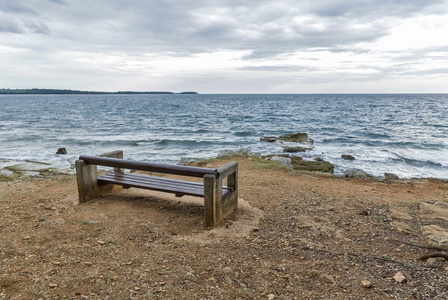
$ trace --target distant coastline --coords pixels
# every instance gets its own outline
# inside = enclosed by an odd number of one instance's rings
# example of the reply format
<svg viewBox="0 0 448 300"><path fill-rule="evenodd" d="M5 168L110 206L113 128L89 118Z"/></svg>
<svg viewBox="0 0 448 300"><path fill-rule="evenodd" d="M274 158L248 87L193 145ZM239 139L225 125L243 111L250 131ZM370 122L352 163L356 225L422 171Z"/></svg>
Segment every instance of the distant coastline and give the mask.
<svg viewBox="0 0 448 300"><path fill-rule="evenodd" d="M62 90L60 89L40 89L34 88L32 89L0 89L0 94L16 95L29 94L86 94L90 95L95 94L198 94L197 92L189 91L182 92L178 93L165 91L148 91L144 92L132 91L105 92L92 91L88 91L70 90L66 89Z"/></svg>

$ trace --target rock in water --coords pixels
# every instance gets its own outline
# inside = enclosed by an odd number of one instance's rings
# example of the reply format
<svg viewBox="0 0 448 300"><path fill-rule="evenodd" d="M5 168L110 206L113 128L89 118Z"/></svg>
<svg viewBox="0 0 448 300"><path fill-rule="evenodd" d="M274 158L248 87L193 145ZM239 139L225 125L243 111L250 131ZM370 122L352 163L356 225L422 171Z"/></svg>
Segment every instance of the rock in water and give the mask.
<svg viewBox="0 0 448 300"><path fill-rule="evenodd" d="M355 157L351 156L353 155L344 154L340 156L342 157L340 158L347 160L355 160Z"/></svg>
<svg viewBox="0 0 448 300"><path fill-rule="evenodd" d="M267 136L260 138L260 141L263 141L273 143L277 141L277 137Z"/></svg>
<svg viewBox="0 0 448 300"><path fill-rule="evenodd" d="M285 146L283 149L284 152L294 153L297 152L304 152L308 150L311 150L311 148L302 147L298 146L297 147L291 146L293 147Z"/></svg>
<svg viewBox="0 0 448 300"><path fill-rule="evenodd" d="M307 137L309 136L305 133L294 133L296 134L283 135L278 138L280 140L286 142L305 143L313 143L313 139Z"/></svg>
<svg viewBox="0 0 448 300"><path fill-rule="evenodd" d="M59 148L56 153L57 154L67 154L67 152L66 148Z"/></svg>

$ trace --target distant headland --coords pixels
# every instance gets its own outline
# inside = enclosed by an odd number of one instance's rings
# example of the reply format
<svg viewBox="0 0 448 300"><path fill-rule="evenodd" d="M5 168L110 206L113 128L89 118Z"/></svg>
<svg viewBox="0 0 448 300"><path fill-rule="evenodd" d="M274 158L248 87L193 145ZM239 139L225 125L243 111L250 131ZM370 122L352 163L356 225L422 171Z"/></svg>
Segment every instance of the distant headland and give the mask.
<svg viewBox="0 0 448 300"><path fill-rule="evenodd" d="M161 91L149 91L145 92L131 91L105 92L91 91L85 91L73 90L63 89L65 90L57 89L42 89L35 88L31 89L0 89L0 94L198 94L197 92L189 91L177 93L173 92Z"/></svg>

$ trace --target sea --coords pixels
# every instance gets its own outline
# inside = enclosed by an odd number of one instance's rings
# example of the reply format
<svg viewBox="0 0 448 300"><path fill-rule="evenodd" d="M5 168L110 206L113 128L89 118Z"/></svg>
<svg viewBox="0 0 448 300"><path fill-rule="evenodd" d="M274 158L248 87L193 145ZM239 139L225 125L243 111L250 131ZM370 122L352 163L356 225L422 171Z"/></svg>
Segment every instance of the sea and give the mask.
<svg viewBox="0 0 448 300"><path fill-rule="evenodd" d="M262 155L283 154L283 148L279 142L271 143L260 141L263 136L277 136L296 133L306 133L314 142L310 150L293 154L309 161L319 157L335 165L335 175L342 175L348 169L361 169L380 179L385 173L393 173L402 178L423 178L430 177L448 179L448 94L438 94L246 94L106 94L102 95L0 95L0 168L28 162L37 162L73 173L73 162L81 155L93 155L119 149L124 150L125 159L176 164L183 158L199 159L215 157L223 150L237 151L244 148ZM67 149L67 155L55 154L61 146ZM344 160L342 154L352 155L356 160Z"/></svg>

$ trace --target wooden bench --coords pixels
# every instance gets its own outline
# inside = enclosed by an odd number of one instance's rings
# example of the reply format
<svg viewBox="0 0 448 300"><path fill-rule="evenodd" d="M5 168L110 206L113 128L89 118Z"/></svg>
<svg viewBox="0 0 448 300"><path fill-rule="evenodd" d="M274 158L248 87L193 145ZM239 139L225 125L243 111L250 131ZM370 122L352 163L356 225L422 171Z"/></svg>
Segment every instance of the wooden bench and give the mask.
<svg viewBox="0 0 448 300"><path fill-rule="evenodd" d="M204 210L205 226L214 227L228 215L237 208L238 196L238 162L231 162L217 169L163 164L128 160L123 160L123 151L119 150L95 156L80 156L76 163L76 168L78 187L79 203L84 203L93 198L112 191L118 186L125 188L139 188L164 192L172 193L179 197L186 195L204 197ZM124 169L136 170L203 178L203 182L198 182L182 180L124 172ZM114 167L113 171L98 177L97 166ZM227 177L227 186L223 186L223 182Z"/></svg>

